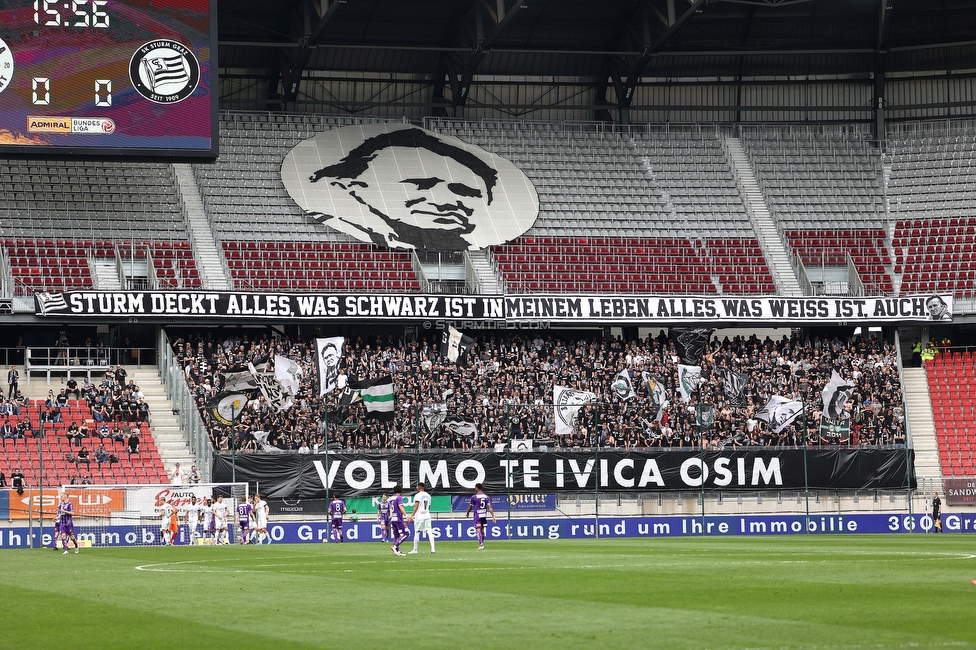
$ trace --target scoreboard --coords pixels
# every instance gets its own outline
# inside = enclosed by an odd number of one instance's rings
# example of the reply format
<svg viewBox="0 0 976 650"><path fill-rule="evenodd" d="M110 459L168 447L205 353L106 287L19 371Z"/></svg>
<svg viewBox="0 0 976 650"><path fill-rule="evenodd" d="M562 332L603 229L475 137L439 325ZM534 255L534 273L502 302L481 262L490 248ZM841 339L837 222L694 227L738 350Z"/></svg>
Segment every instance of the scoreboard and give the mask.
<svg viewBox="0 0 976 650"><path fill-rule="evenodd" d="M0 0L0 155L105 156L160 156L178 158L213 158L217 156L216 67L216 0Z"/></svg>

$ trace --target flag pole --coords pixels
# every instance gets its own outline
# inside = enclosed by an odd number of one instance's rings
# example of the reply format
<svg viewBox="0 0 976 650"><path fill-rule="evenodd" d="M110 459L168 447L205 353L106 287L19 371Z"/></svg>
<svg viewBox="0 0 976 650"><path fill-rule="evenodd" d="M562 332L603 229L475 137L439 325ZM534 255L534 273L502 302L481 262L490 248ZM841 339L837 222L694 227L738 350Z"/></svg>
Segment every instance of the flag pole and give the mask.
<svg viewBox="0 0 976 650"><path fill-rule="evenodd" d="M810 535L810 519L809 496L808 459L808 427L806 409L806 395L801 392L801 400L803 415L803 456L804 478L805 506L805 522L806 534Z"/></svg>
<svg viewBox="0 0 976 650"><path fill-rule="evenodd" d="M323 416L325 439L325 461L324 466L326 477L329 477L329 440L328 415L328 406L326 406L323 412ZM329 483L328 478L326 478L325 493L327 502L329 502Z"/></svg>
<svg viewBox="0 0 976 650"><path fill-rule="evenodd" d="M599 486L601 478L600 471L599 448L600 450L599 413L599 408L597 408L594 414L594 431L593 433L595 441L596 478L595 487L595 524L594 531L596 540L600 538L599 525L599 511L600 503Z"/></svg>
<svg viewBox="0 0 976 650"><path fill-rule="evenodd" d="M236 451L237 443L236 436L235 419L236 411L233 401L231 404L231 419L230 442L232 454L232 483L236 483Z"/></svg>
<svg viewBox="0 0 976 650"><path fill-rule="evenodd" d="M510 540L511 522L511 488L512 484L511 475L512 468L511 459L511 415L510 411L511 407L511 403L506 403L507 440L506 451L507 468L506 479L506 483L507 495L506 500L507 514L506 539Z"/></svg>

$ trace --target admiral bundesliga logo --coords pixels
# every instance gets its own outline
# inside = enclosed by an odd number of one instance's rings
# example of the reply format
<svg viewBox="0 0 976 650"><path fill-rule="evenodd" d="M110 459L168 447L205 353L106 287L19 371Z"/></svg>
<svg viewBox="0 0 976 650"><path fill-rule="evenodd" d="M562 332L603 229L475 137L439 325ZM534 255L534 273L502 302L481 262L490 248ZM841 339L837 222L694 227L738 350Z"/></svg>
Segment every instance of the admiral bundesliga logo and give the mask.
<svg viewBox="0 0 976 650"><path fill-rule="evenodd" d="M167 39L159 39L147 43L138 49L130 60L129 69L130 80L136 91L146 99L157 104L174 104L182 101L191 95L196 88L200 78L200 65L193 53L185 46L175 41Z"/></svg>

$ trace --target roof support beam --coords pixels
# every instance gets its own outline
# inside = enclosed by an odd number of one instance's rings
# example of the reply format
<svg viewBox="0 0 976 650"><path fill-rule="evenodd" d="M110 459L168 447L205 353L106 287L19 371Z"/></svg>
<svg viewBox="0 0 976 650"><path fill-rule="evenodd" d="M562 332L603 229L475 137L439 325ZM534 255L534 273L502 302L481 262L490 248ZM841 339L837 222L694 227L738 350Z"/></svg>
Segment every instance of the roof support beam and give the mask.
<svg viewBox="0 0 976 650"><path fill-rule="evenodd" d="M625 112L630 106L633 100L634 92L641 76L654 55L662 47L705 5L707 0L694 0L689 8L679 17L674 20L666 30L645 48L629 72L627 79L623 87L623 92L618 101L619 108Z"/></svg>
<svg viewBox="0 0 976 650"><path fill-rule="evenodd" d="M315 26L300 43L300 48L294 60L289 74L285 97L286 105L289 110L293 110L297 100L301 79L312 52L317 47L322 36L337 14L341 6L345 4L348 0L331 0L327 8Z"/></svg>
<svg viewBox="0 0 976 650"><path fill-rule="evenodd" d="M456 114L461 111L468 98L469 90L475 74L494 43L504 32L527 4L529 0L517 0L516 4L499 19L491 33L482 38L480 17L476 17L476 25L478 32L478 43L476 49L461 75L458 93L454 98L454 105Z"/></svg>
<svg viewBox="0 0 976 650"><path fill-rule="evenodd" d="M885 121L887 49L887 37L889 20L893 0L879 0L879 13L877 27L877 36L875 56L874 87L873 109L874 113L874 135L879 148L883 153L886 149L886 126Z"/></svg>

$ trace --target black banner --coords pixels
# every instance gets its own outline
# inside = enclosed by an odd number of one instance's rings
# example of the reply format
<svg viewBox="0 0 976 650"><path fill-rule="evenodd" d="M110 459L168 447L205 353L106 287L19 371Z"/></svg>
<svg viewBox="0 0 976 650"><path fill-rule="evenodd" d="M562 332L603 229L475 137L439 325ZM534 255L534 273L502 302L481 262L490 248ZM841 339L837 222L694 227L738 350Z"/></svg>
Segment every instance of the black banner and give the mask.
<svg viewBox="0 0 976 650"><path fill-rule="evenodd" d="M729 323L864 323L951 320L953 296L920 296L847 298L755 296L747 297L721 296L598 295L460 296L433 294L351 294L178 291L138 291L120 292L78 291L61 293L35 292L36 315L49 317L208 318L261 320L270 319L365 319L424 320L453 323L460 329L473 329L483 321L571 323Z"/></svg>
<svg viewBox="0 0 976 650"><path fill-rule="evenodd" d="M322 455L292 454L221 454L214 456L212 481L222 482L233 480L258 483L265 498L324 498L327 492L340 492L344 498L372 496L391 491L398 482L408 489L424 481L429 491L439 494L469 494L476 483L482 483L489 494L514 493L593 492L653 492L701 490L702 457L694 451L660 450L580 452L473 453L469 454L428 452L423 454L345 453ZM908 480L914 489L914 452L901 449L819 449L806 452L810 488L838 490L906 489ZM708 491L804 490L803 450L765 450L761 451L709 451L704 454L704 488Z"/></svg>

